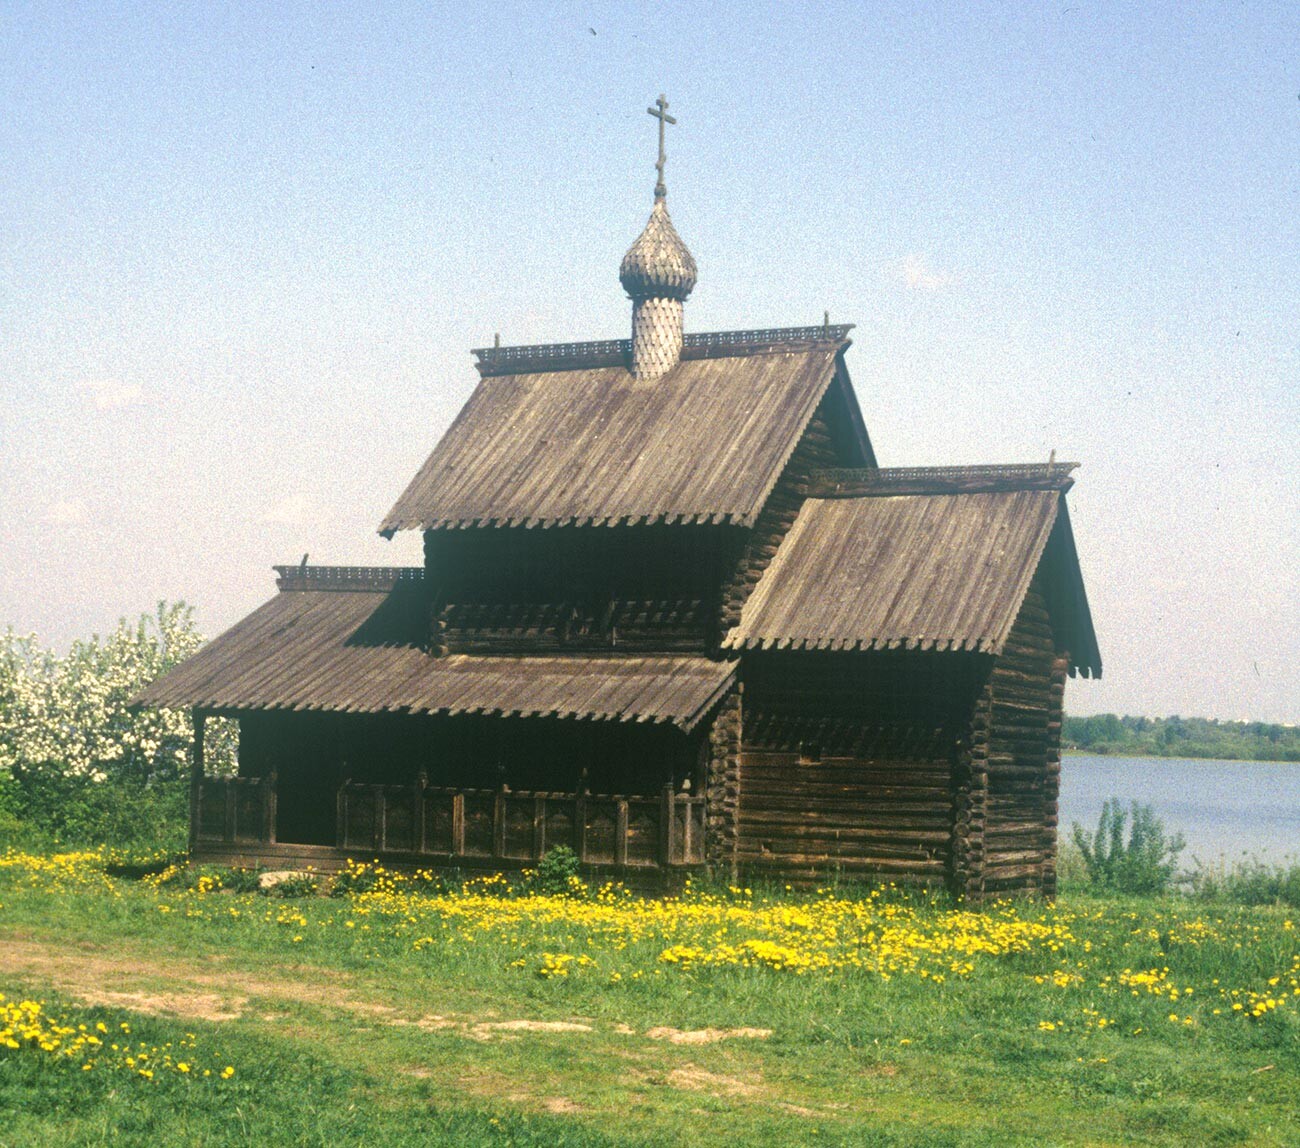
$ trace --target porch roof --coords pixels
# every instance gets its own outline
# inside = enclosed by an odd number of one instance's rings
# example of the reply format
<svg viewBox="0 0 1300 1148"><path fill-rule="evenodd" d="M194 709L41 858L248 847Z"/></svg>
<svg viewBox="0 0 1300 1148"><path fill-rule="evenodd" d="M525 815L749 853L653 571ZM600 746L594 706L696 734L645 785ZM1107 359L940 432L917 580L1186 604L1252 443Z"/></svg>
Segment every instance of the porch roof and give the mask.
<svg viewBox="0 0 1300 1148"><path fill-rule="evenodd" d="M141 706L219 710L313 710L359 713L487 714L669 723L690 732L732 683L736 664L697 656L646 657L605 654L526 656L432 656L419 645L428 609L419 570L313 568L282 572L280 593L196 654L140 692L131 702Z"/></svg>

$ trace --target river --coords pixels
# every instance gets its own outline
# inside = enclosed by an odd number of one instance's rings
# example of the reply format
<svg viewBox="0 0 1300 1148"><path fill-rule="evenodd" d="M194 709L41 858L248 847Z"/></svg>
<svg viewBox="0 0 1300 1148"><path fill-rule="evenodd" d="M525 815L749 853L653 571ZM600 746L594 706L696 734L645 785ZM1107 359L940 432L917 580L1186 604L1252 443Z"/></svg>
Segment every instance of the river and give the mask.
<svg viewBox="0 0 1300 1148"><path fill-rule="evenodd" d="M1168 830L1181 832L1188 843L1179 860L1186 866L1196 859L1207 863L1253 856L1267 862L1300 861L1300 763L1277 763L1081 755L1067 754L1062 759L1059 820L1062 840L1069 840L1071 822L1079 822L1087 831L1095 830L1103 802L1110 797L1151 805Z"/></svg>

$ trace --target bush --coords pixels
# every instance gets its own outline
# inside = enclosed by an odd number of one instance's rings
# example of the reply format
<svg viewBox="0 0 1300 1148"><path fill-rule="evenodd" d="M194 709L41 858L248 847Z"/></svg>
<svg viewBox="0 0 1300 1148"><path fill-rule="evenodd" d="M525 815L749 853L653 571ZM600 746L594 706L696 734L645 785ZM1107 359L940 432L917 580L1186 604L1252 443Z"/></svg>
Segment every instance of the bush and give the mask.
<svg viewBox="0 0 1300 1148"><path fill-rule="evenodd" d="M572 895L579 889L584 888L579 875L579 860L574 850L566 846L556 846L547 852L539 864L531 883L534 890L545 895Z"/></svg>
<svg viewBox="0 0 1300 1148"><path fill-rule="evenodd" d="M1207 901L1227 902L1243 906L1276 905L1300 908L1300 864L1268 865L1256 858L1235 862L1231 867L1222 864L1212 867L1198 864L1189 877L1192 894Z"/></svg>
<svg viewBox="0 0 1300 1148"><path fill-rule="evenodd" d="M15 783L19 823L26 828L22 836L28 840L43 839L56 846L111 844L116 847L146 849L157 847L180 851L185 848L188 832L188 783L182 779L154 782L98 780L85 776L40 772Z"/></svg>
<svg viewBox="0 0 1300 1148"><path fill-rule="evenodd" d="M312 870L287 874L271 884L262 884L259 880L260 890L268 896L287 899L317 896L320 890L320 879Z"/></svg>
<svg viewBox="0 0 1300 1148"><path fill-rule="evenodd" d="M1163 825L1151 807L1134 801L1128 814L1117 797L1104 802L1096 833L1087 833L1075 822L1072 827L1072 839L1082 855L1089 886L1108 891L1131 894L1153 894L1165 892L1173 881L1178 855L1186 845L1180 834L1167 835ZM1132 818L1126 837L1124 828Z"/></svg>

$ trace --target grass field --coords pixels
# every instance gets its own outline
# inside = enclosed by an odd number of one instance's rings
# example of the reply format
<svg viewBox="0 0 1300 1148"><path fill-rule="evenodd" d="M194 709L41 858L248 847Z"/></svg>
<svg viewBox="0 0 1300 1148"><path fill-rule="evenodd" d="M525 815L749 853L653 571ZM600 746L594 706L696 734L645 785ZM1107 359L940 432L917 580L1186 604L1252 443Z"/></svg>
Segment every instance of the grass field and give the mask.
<svg viewBox="0 0 1300 1148"><path fill-rule="evenodd" d="M139 880L109 876L105 853L41 857L11 852L0 864L0 1145L855 1144L889 1145L1300 1144L1300 932L1286 910L1070 897L1051 907L1021 902L972 913L894 890L689 890L679 899L649 902L609 888L578 896L523 895L497 880L450 888L358 870L343 897L269 897L168 873Z"/></svg>

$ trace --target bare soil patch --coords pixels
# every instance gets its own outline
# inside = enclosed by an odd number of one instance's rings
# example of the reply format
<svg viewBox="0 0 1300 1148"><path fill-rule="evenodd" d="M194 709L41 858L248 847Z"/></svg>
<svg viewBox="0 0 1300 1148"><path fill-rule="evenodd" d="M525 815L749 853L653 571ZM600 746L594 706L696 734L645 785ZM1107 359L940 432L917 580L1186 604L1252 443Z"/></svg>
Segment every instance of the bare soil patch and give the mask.
<svg viewBox="0 0 1300 1148"><path fill-rule="evenodd" d="M767 1039L773 1034L771 1029L744 1027L723 1029L715 1028L708 1028L696 1030L682 1030L664 1025L648 1029L646 1036L651 1039L667 1041L674 1044L695 1045L716 1043L728 1039Z"/></svg>
<svg viewBox="0 0 1300 1148"><path fill-rule="evenodd" d="M763 1095L761 1082L744 1080L737 1077L711 1072L693 1064L687 1064L668 1072L665 1082L675 1088L692 1091L704 1092L719 1098L734 1097L756 1098Z"/></svg>

